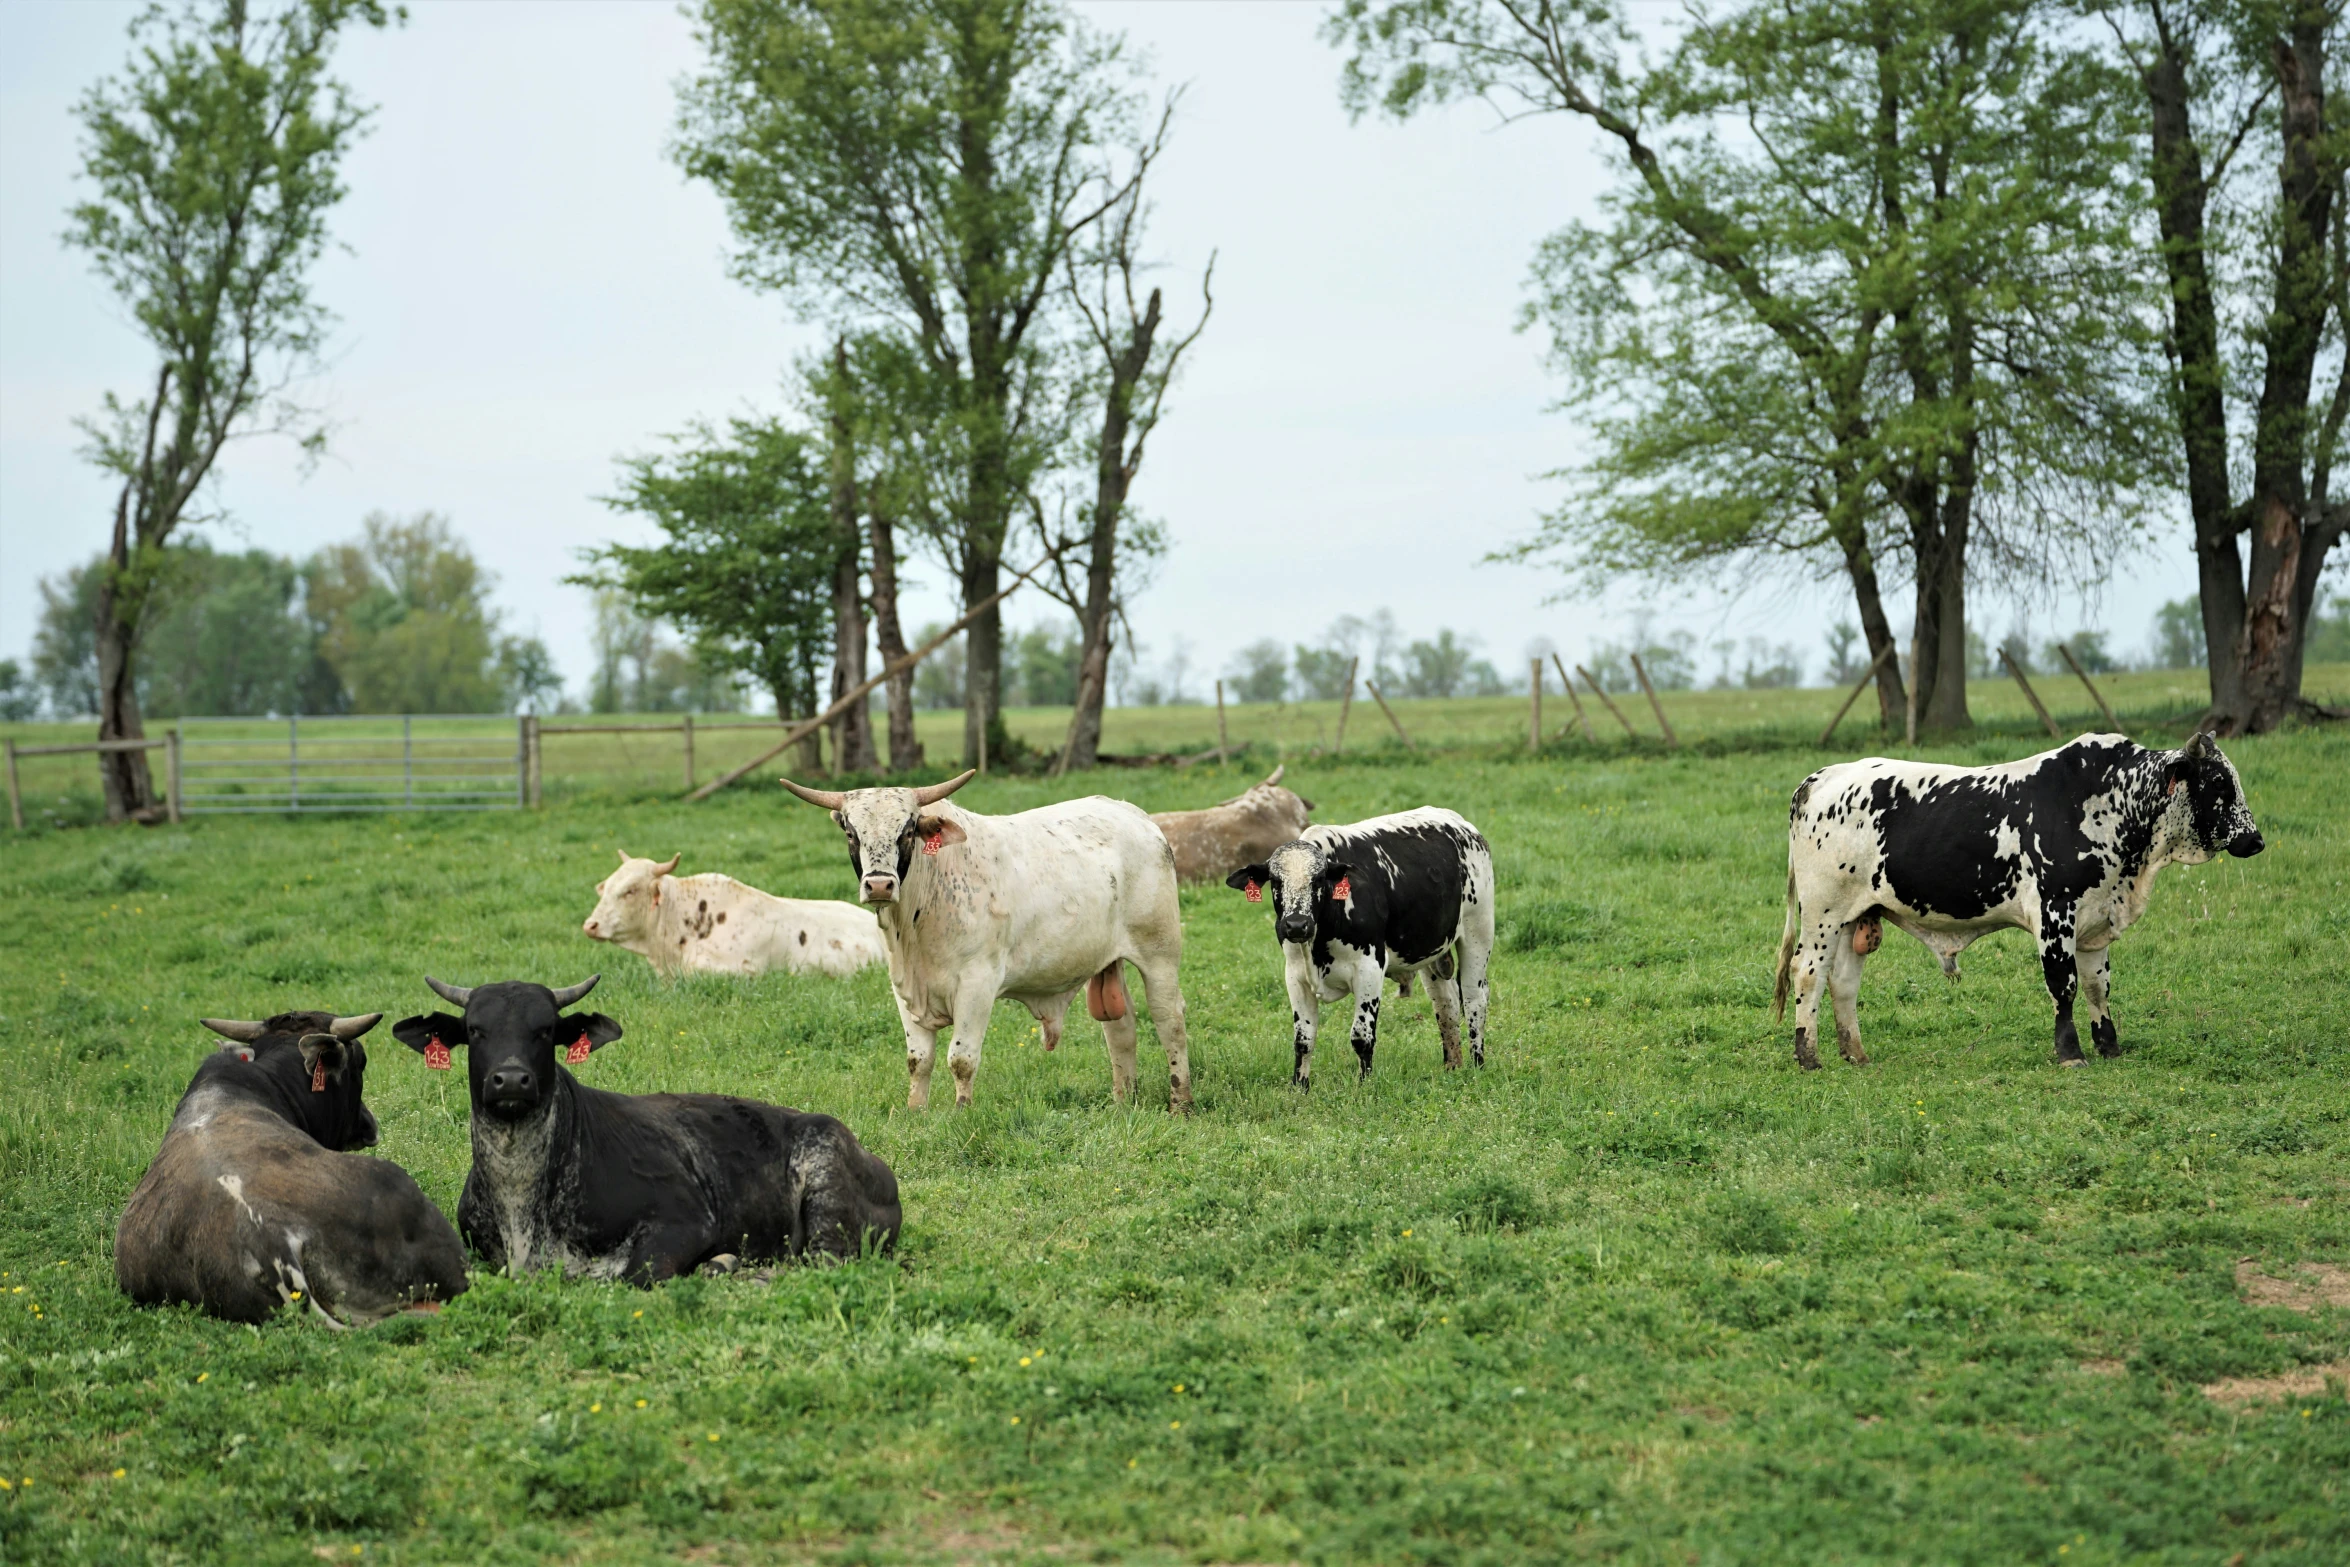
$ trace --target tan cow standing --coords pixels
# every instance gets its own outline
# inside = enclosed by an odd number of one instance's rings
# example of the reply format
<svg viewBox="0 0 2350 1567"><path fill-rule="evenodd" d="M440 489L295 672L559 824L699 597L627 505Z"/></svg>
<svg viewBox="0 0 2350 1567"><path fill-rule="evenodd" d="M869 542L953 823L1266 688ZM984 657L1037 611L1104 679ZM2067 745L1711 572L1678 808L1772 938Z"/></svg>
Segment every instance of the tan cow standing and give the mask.
<svg viewBox="0 0 2350 1567"><path fill-rule="evenodd" d="M1299 837L1309 824L1313 803L1278 785L1286 766L1277 766L1269 777L1238 796L1206 809L1153 814L1151 819L1161 830L1173 851L1178 878L1185 883L1220 881L1238 868L1264 859L1276 848Z"/></svg>
<svg viewBox="0 0 2350 1567"><path fill-rule="evenodd" d="M847 977L886 958L876 917L864 909L841 901L791 899L774 896L719 873L674 876L678 855L663 863L619 851L620 867L598 887L599 903L582 925L586 935L645 955L665 978L687 972L753 975L776 969Z"/></svg>

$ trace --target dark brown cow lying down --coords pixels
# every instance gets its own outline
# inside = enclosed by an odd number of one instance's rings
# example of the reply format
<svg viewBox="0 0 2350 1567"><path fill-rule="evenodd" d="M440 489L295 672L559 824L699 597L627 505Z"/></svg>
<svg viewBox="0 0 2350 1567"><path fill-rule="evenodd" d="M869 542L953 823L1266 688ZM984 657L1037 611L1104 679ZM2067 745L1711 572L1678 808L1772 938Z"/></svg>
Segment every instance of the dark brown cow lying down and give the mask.
<svg viewBox="0 0 2350 1567"><path fill-rule="evenodd" d="M1278 785L1286 767L1278 765L1269 777L1238 796L1207 809L1153 814L1152 819L1172 847L1178 878L1185 882L1221 881L1235 870L1266 858L1275 848L1299 837L1308 825L1313 803Z"/></svg>
<svg viewBox="0 0 2350 1567"><path fill-rule="evenodd" d="M256 1324L290 1303L306 1308L331 1327L374 1321L413 1304L448 1301L466 1288L464 1252L451 1225L404 1170L387 1161L339 1151L373 1146L378 1128L362 1097L365 1051L359 1040L382 1014L348 1017L309 1011L278 1014L264 1022L202 1020L230 1041L199 1067L175 1114L159 1153L126 1207L116 1234L115 1265L119 1286L138 1304L193 1303L222 1318Z"/></svg>

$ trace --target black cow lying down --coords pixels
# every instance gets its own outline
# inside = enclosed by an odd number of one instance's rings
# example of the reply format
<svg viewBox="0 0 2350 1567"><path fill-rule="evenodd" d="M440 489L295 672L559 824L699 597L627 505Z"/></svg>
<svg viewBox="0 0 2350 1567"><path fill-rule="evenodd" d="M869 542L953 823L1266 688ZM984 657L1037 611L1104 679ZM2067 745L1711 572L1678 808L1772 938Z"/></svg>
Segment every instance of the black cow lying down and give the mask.
<svg viewBox="0 0 2350 1567"><path fill-rule="evenodd" d="M1888 921L1919 938L1956 978L1958 953L1991 930L2015 926L2033 934L2055 1011L2055 1054L2064 1065L2085 1063L2073 1015L2076 993L2085 992L2099 1053L2118 1055L2118 1034L2109 1012L2108 946L2145 912L2157 873L2168 863L2203 863L2221 852L2248 858L2264 847L2235 770L2207 733L2176 751L2148 750L2119 735L2084 735L2063 747L2010 763L1974 768L1875 758L1823 768L1796 788L1791 806L1786 921L1778 958L1775 1015L1782 1013L1792 987L1796 1002L1795 1055L1803 1069L1817 1070L1816 1031L1822 981L1832 1001L1839 1046L1846 1060L1865 1065L1855 1012L1861 967Z"/></svg>
<svg viewBox="0 0 2350 1567"><path fill-rule="evenodd" d="M559 1266L566 1274L649 1285L712 1263L799 1258L813 1251L855 1256L866 1242L891 1247L902 1222L895 1175L836 1119L734 1097L704 1094L623 1095L587 1087L566 1068L623 1036L620 1023L601 1013L567 1012L598 979L557 990L524 981L457 987L426 979L435 992L464 1011L404 1018L393 1032L437 1070L450 1067L453 1047L466 1050L474 1160L457 1211L465 1240L493 1264L514 1273Z"/></svg>
<svg viewBox="0 0 2350 1567"><path fill-rule="evenodd" d="M339 1151L373 1146L378 1129L362 1098L365 1051L359 1040L382 1014L342 1018L326 1012L289 1012L261 1022L204 1019L205 1025L230 1040L198 1067L155 1159L126 1206L115 1237L118 1285L139 1304L191 1303L228 1320L257 1323L292 1302L334 1328L375 1320L407 1307L447 1301L466 1289L465 1256L454 1230L406 1172L390 1162Z"/></svg>

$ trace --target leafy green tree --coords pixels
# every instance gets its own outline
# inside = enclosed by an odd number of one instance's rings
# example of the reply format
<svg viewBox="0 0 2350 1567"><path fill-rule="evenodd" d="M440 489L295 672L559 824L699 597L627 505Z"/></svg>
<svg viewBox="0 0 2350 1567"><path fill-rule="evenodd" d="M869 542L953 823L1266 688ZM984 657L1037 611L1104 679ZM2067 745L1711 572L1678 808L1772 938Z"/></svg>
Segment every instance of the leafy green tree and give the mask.
<svg viewBox="0 0 2350 1567"><path fill-rule="evenodd" d="M2332 73L2346 26L2342 8L2303 0L2240 0L2224 6L2125 0L2102 7L2141 90L2152 229L2146 240L2169 296L2163 360L2194 534L2210 705L2205 721L2221 733L2268 731L2289 716L2316 710L2300 693L2306 634L2327 557L2350 523L2350 505L2331 497L2330 478L2350 404L2350 355L2327 384L2319 363L2350 335L2350 251L2342 187L2350 156ZM2243 427L2250 426L2248 473L2240 465Z"/></svg>
<svg viewBox="0 0 2350 1567"><path fill-rule="evenodd" d="M264 430L290 435L312 454L323 448L324 428L290 396L297 377L315 367L330 316L312 295L308 274L328 242L327 215L345 192L338 170L368 115L326 71L333 46L349 24L384 25L389 15L379 0L298 0L260 9L243 0L192 0L182 8L150 7L131 24L135 50L125 74L91 87L74 111L84 130L82 174L91 191L72 209L65 242L84 251L154 350L158 369L145 396L106 398L102 415L88 423L93 460L120 480L106 570L94 607L101 738L142 737L135 663L147 602L166 564L164 552L231 438ZM124 751L100 758L108 820L151 814L157 803L144 752Z"/></svg>
<svg viewBox="0 0 2350 1567"><path fill-rule="evenodd" d="M1915 595L1917 710L1930 729L1965 725L1965 585L1974 577L2094 574L2163 468L2141 411L2151 394L2135 374L2145 294L2129 266L2127 181L2105 73L2067 17L2044 0L1801 0L1733 5L1684 30L1652 67L1627 57L1625 7L1599 0L1346 0L1328 30L1351 53L1344 82L1348 107L1406 117L1433 103L1480 95L1512 113L1565 113L1596 128L1618 175L1602 225L1569 225L1539 251L1532 309L1594 442L1563 506L1506 558L1556 560L1588 587L1626 572L1676 582L1705 571L1843 571L1871 657L1894 643L1880 573L1907 572ZM1877 682L1888 724L1907 706L1899 670Z"/></svg>
<svg viewBox="0 0 2350 1567"><path fill-rule="evenodd" d="M403 520L378 512L365 517L360 538L324 548L305 567L307 614L321 629L321 653L348 693L349 710L364 713L479 713L504 710L508 693L501 675L497 618L487 599L491 579L442 516L427 511Z"/></svg>
<svg viewBox="0 0 2350 1567"><path fill-rule="evenodd" d="M2198 598L2185 598L2164 604L2156 611L2151 651L2156 668L2171 669L2204 667L2207 663L2204 619Z"/></svg>
<svg viewBox="0 0 2350 1567"><path fill-rule="evenodd" d="M1077 698L1082 645L1080 636L1073 629L1037 626L1017 635L1007 644L1005 689L1020 705L1050 707L1071 706Z"/></svg>
<svg viewBox="0 0 2350 1567"><path fill-rule="evenodd" d="M1289 684L1288 656L1277 639L1265 638L1245 646L1235 655L1231 689L1237 701L1255 703L1273 703L1283 700Z"/></svg>
<svg viewBox="0 0 2350 1567"><path fill-rule="evenodd" d="M2063 645L2086 672L2093 675L2114 672L2122 666L2110 650L2106 633L2092 629L2081 629L2065 639ZM2063 668L2062 656L2057 652L2055 643L2044 651L2042 666L2054 670Z"/></svg>
<svg viewBox="0 0 2350 1567"><path fill-rule="evenodd" d="M46 693L51 712L58 717L96 715L101 711L98 671L96 606L106 571L106 558L102 555L85 565L39 583L42 606L36 625L31 664L33 678Z"/></svg>
<svg viewBox="0 0 2350 1567"><path fill-rule="evenodd" d="M2310 662L2331 663L2350 662L2350 594L2335 592L2313 615L2310 622L2307 657Z"/></svg>
<svg viewBox="0 0 2350 1567"><path fill-rule="evenodd" d="M1302 700L1337 700L1343 695L1351 664L1351 655L1340 648L1297 644L1290 650L1295 686Z"/></svg>
<svg viewBox="0 0 2350 1567"><path fill-rule="evenodd" d="M957 575L966 607L995 594L1014 510L1062 445L1071 404L1047 343L1058 308L1054 287L1074 239L1107 210L1099 179L1103 147L1129 142L1134 103L1119 45L1089 31L1051 0L701 0L694 12L706 63L683 89L676 156L690 176L708 181L724 201L736 240L734 272L749 284L782 292L800 313L892 342L895 356L873 355L880 397L910 415L900 421L920 459L892 464L906 476L907 518L930 530ZM1001 613L990 607L968 631L965 758L976 761L983 729L1002 755L1008 742L997 711L1002 654Z"/></svg>
<svg viewBox="0 0 2350 1567"><path fill-rule="evenodd" d="M610 544L585 553L598 569L568 581L619 590L639 615L663 619L687 632L703 662L713 669L740 671L773 697L779 717L808 716L819 710L817 672L830 658L835 571L838 555L829 460L820 440L772 419L733 418L723 432L701 423L669 442L669 451L622 460L620 487L606 505L652 519L667 537L650 546ZM812 736L804 761L814 762Z"/></svg>
<svg viewBox="0 0 2350 1567"><path fill-rule="evenodd" d="M965 706L965 637L958 635L940 648L914 670L913 698L916 708L935 711L956 709ZM916 645L926 644L943 629L943 624L934 622L924 626L916 637Z"/></svg>
<svg viewBox="0 0 2350 1567"><path fill-rule="evenodd" d="M1474 656L1474 639L1464 643L1451 628L1442 628L1433 640L1414 641L1404 649L1402 695L1414 698L1447 698L1463 693Z"/></svg>
<svg viewBox="0 0 2350 1567"><path fill-rule="evenodd" d="M1854 646L1860 639L1859 629L1849 621L1840 621L1828 631L1825 639L1829 657L1827 677L1832 684L1845 685L1857 679L1866 664L1854 654Z"/></svg>
<svg viewBox="0 0 2350 1567"><path fill-rule="evenodd" d="M40 687L26 669L15 659L0 660L0 721L23 722L33 718L40 712L42 695Z"/></svg>
<svg viewBox="0 0 2350 1567"><path fill-rule="evenodd" d="M142 632L138 692L143 711L160 715L253 715L296 712L313 651L309 626L300 612L300 572L293 561L259 550L221 554L199 541L167 550L169 565L152 621Z"/></svg>

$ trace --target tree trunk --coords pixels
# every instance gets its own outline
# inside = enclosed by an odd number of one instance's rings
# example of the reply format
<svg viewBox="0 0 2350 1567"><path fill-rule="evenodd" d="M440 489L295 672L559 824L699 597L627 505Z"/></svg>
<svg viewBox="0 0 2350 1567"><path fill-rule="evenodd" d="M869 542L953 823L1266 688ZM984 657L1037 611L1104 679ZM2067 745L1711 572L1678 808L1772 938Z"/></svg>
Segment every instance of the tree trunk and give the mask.
<svg viewBox="0 0 2350 1567"><path fill-rule="evenodd" d="M1884 607L1873 559L1863 531L1854 525L1841 540L1867 649L1872 662L1896 643ZM1876 683L1882 727L1890 733L1900 733L1906 717L1906 693L1898 655L1881 667Z"/></svg>
<svg viewBox="0 0 2350 1567"><path fill-rule="evenodd" d="M2185 460L2188 500L2198 571L2200 611L2205 631L2211 711L2238 727L2247 708L2240 651L2244 620L2243 566L2237 537L2242 528L2230 500L2229 448L2219 328L2206 251L2206 178L2190 108L2189 68L2184 49L2157 11L2158 55L2142 78L2148 94L2155 201L2171 307L2170 346L2175 368L2172 395Z"/></svg>
<svg viewBox="0 0 2350 1567"><path fill-rule="evenodd" d="M894 546L894 523L876 510L870 515L871 595L877 652L886 669L907 653L898 614L898 590ZM889 764L892 771L903 773L920 768L924 761L923 749L915 735L912 689L913 673L910 669L889 677L885 684L888 719Z"/></svg>
<svg viewBox="0 0 2350 1567"><path fill-rule="evenodd" d="M145 738L134 677L134 659L144 594L131 578L130 512L133 486L127 483L118 504L110 548L95 607L95 637L98 662L100 741ZM152 775L144 751L99 752L99 766L107 821L118 824L151 816L155 809Z"/></svg>
<svg viewBox="0 0 2350 1567"><path fill-rule="evenodd" d="M2328 146L2324 98L2325 20L2304 14L2272 48L2282 133L2274 298L2264 326L2266 369L2255 419L2253 492L2248 512L2251 538L2241 648L2245 709L2221 726L2256 733L2272 730L2297 708L2305 617L2297 612L2304 545L2311 386L2331 307L2326 239L2339 175L2338 159Z"/></svg>
<svg viewBox="0 0 2350 1567"><path fill-rule="evenodd" d="M966 682L964 766L977 767L981 760L981 735L986 735L988 755L999 762L1004 755L1006 737L998 702L1002 644L1001 603L984 610L966 632ZM1000 555L974 539L966 543L960 577L964 605L983 603L999 589Z"/></svg>
<svg viewBox="0 0 2350 1567"><path fill-rule="evenodd" d="M1111 360L1103 424L1097 448L1097 496L1090 546L1086 603L1081 615L1082 646L1076 704L1059 770L1090 769L1097 764L1111 645L1114 578L1119 524L1135 470L1126 450L1135 391L1150 362L1153 342L1161 317L1161 292L1154 289L1128 343Z"/></svg>
<svg viewBox="0 0 2350 1567"><path fill-rule="evenodd" d="M831 698L835 703L866 679L866 630L859 568L861 549L853 435L839 396L834 396L830 419L831 515L836 541L834 576L835 647L832 662ZM845 773L879 772L867 704L858 701L833 721L835 769ZM835 374L845 383L847 368L845 344L835 341Z"/></svg>

